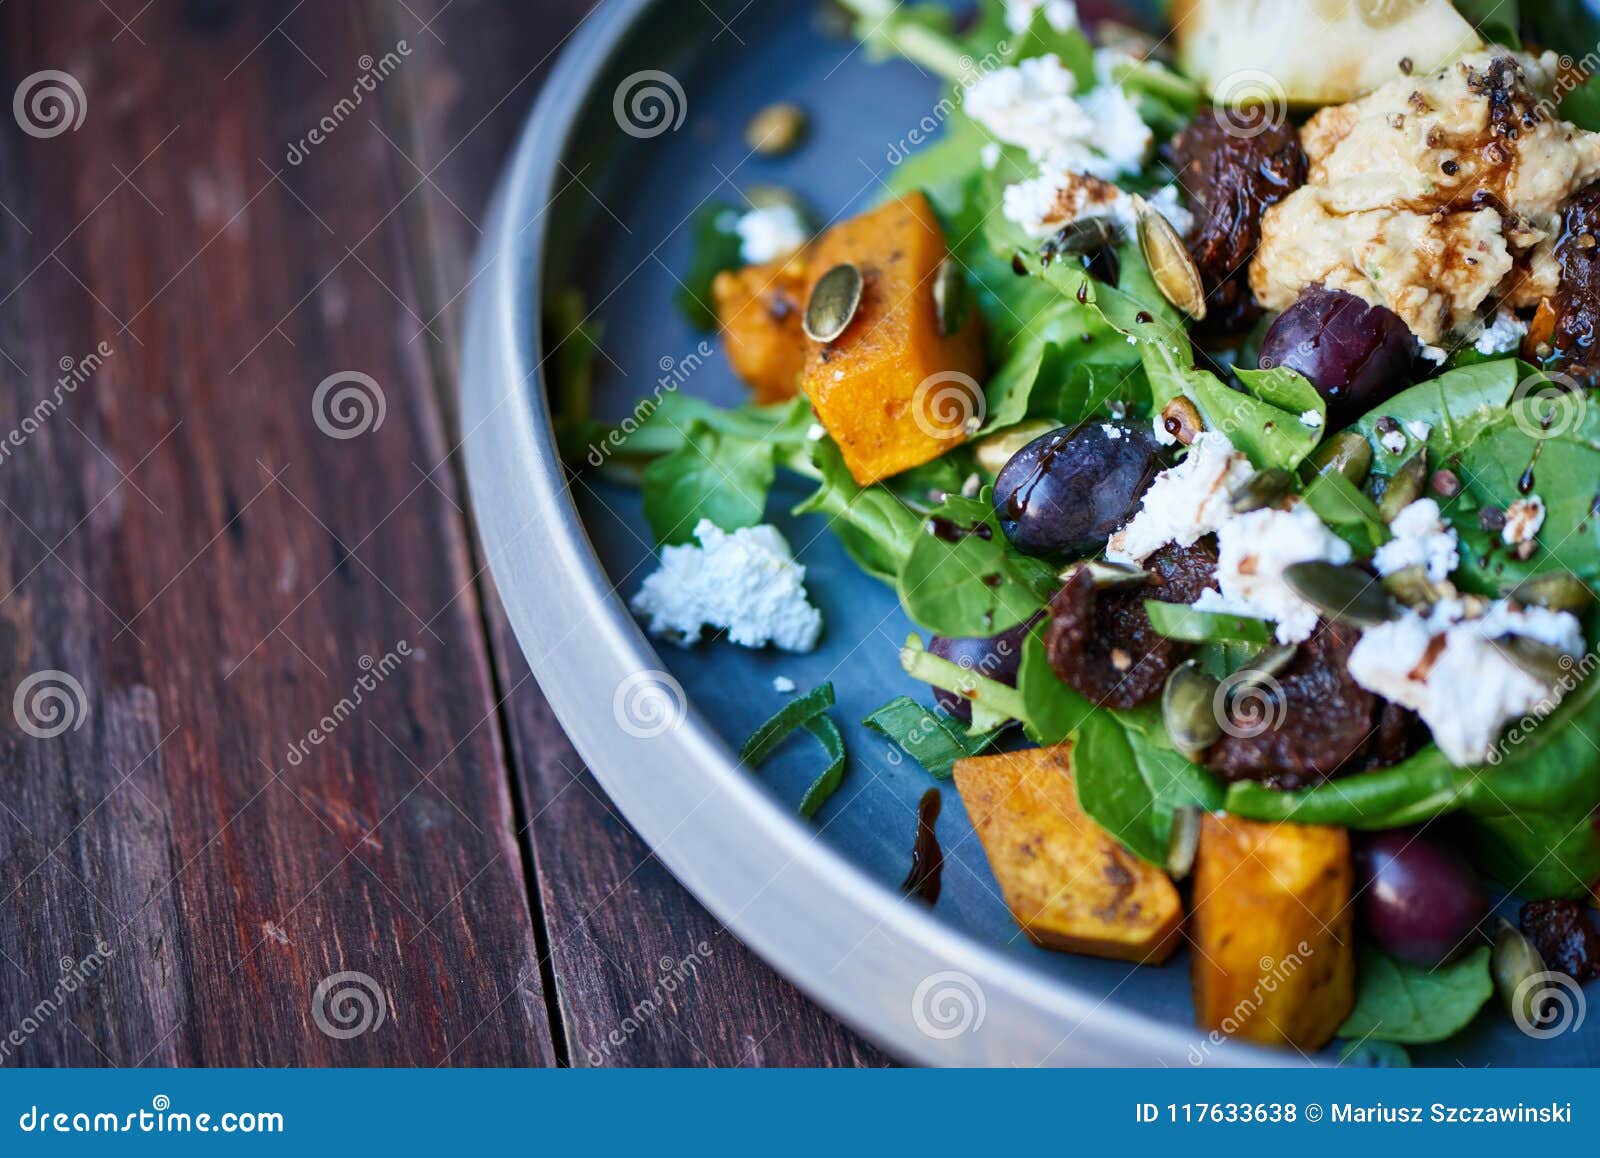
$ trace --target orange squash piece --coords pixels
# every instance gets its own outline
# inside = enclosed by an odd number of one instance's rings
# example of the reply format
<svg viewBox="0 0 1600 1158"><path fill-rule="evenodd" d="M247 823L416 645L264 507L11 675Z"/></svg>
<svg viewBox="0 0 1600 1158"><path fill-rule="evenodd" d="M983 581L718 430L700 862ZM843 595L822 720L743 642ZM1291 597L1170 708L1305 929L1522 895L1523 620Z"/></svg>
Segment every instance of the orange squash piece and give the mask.
<svg viewBox="0 0 1600 1158"><path fill-rule="evenodd" d="M941 336L934 296L937 271L948 255L944 234L926 198L918 192L835 226L820 239L810 256L805 301L821 276L838 264L853 263L863 271L864 291L858 312L838 339L825 345L809 341L803 384L821 424L838 444L845 462L857 482L866 485L930 461L966 439L970 420L980 413L985 354L979 309L970 304L960 330L947 337Z"/></svg>
<svg viewBox="0 0 1600 1158"><path fill-rule="evenodd" d="M805 366L807 341L802 324L807 292L807 263L803 251L783 260L719 273L712 284L713 303L722 332L725 350L733 370L752 387L756 402L764 405L786 401L798 394Z"/></svg>
<svg viewBox="0 0 1600 1158"><path fill-rule="evenodd" d="M1195 945L1191 980L1197 1021L1202 1027L1263 1044L1292 1045L1309 1052L1327 1044L1348 1016L1356 1000L1352 929L1352 872L1348 832L1340 828L1251 822L1237 817L1206 814L1202 819L1193 890L1192 935Z"/></svg>
<svg viewBox="0 0 1600 1158"><path fill-rule="evenodd" d="M1137 963L1158 963L1168 959L1179 943L1184 910L1178 892L1166 874L1132 854L1080 809L1072 776L1069 744L967 759L955 763L955 781L1012 916L1032 940L1043 947Z"/></svg>

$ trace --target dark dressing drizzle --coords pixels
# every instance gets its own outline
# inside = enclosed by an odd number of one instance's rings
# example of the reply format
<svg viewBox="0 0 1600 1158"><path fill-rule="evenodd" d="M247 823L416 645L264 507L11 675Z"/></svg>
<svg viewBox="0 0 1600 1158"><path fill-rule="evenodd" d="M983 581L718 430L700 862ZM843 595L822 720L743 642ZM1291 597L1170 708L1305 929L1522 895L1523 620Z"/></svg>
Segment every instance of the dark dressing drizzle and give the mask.
<svg viewBox="0 0 1600 1158"><path fill-rule="evenodd" d="M969 537L976 537L985 541L991 540L993 536L993 529L987 523L979 523L970 527L963 526L943 516L932 516L927 523L927 530L937 538L950 543L958 543Z"/></svg>
<svg viewBox="0 0 1600 1158"><path fill-rule="evenodd" d="M901 887L903 893L908 896L915 896L931 907L936 904L941 891L944 856L936 835L936 823L942 808L942 797L938 788L929 788L919 802L917 832L913 847L911 868Z"/></svg>

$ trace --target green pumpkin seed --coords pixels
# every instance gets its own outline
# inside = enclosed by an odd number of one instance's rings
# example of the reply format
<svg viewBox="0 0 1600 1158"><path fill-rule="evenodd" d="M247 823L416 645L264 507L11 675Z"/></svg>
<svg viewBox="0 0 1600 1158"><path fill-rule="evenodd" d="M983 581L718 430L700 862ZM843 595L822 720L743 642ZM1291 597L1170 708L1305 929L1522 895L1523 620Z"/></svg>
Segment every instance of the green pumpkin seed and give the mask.
<svg viewBox="0 0 1600 1158"><path fill-rule="evenodd" d="M1064 583L1081 571L1088 571L1096 590L1131 589L1145 586L1152 577L1150 573L1135 566L1107 561L1091 560L1073 564L1062 572L1059 577Z"/></svg>
<svg viewBox="0 0 1600 1158"><path fill-rule="evenodd" d="M1426 451L1418 451L1405 462L1388 480L1378 504L1379 514L1385 523L1389 523L1406 507L1421 497L1427 478Z"/></svg>
<svg viewBox="0 0 1600 1158"><path fill-rule="evenodd" d="M1080 255L1089 254L1117 243L1120 235L1116 224L1108 219L1100 217L1084 217L1071 221L1045 242L1040 251L1041 258L1063 255Z"/></svg>
<svg viewBox="0 0 1600 1158"><path fill-rule="evenodd" d="M965 321L967 310L967 285L962 268L953 257L946 257L937 270L933 290L939 332L942 337L948 337L958 333Z"/></svg>
<svg viewBox="0 0 1600 1158"><path fill-rule="evenodd" d="M1252 475L1230 493L1230 505L1234 513L1241 514L1274 506L1291 490L1295 477L1288 471L1281 468L1267 468Z"/></svg>
<svg viewBox="0 0 1600 1158"><path fill-rule="evenodd" d="M1168 402L1161 412L1161 419L1164 429L1182 445L1187 446L1192 444L1200 433L1205 429L1200 413L1194 403L1186 397L1180 396Z"/></svg>
<svg viewBox="0 0 1600 1158"><path fill-rule="evenodd" d="M745 142L752 151L765 156L779 156L793 151L803 140L808 124L806 112L796 104L784 102L770 105L762 109L750 120L745 131Z"/></svg>
<svg viewBox="0 0 1600 1158"><path fill-rule="evenodd" d="M1194 320L1203 320L1207 312L1203 285L1198 272L1181 237L1166 218L1139 199L1138 236L1141 252L1158 288L1166 300Z"/></svg>
<svg viewBox="0 0 1600 1158"><path fill-rule="evenodd" d="M1330 437L1319 449L1312 461L1317 474L1337 471L1358 488L1365 484L1373 461L1373 452L1366 438L1352 432L1340 432Z"/></svg>
<svg viewBox="0 0 1600 1158"><path fill-rule="evenodd" d="M1299 650L1298 645L1269 645L1255 656L1234 676L1233 685L1235 691L1243 687L1253 686L1274 679L1283 673L1295 659Z"/></svg>
<svg viewBox="0 0 1600 1158"><path fill-rule="evenodd" d="M1398 608L1376 579L1358 568L1319 561L1291 564L1283 570L1283 579L1298 596L1319 610L1326 618L1362 628L1375 626L1395 618Z"/></svg>
<svg viewBox="0 0 1600 1158"><path fill-rule="evenodd" d="M1532 678L1548 686L1555 686L1567 678L1573 669L1573 658L1559 648L1528 636L1516 635L1505 635L1489 641L1499 654Z"/></svg>
<svg viewBox="0 0 1600 1158"><path fill-rule="evenodd" d="M1540 953L1518 929L1503 917L1497 919L1490 964L1492 978L1505 1009L1520 1026L1538 1026L1544 1011L1538 1007L1542 997L1542 987L1531 981L1547 970Z"/></svg>
<svg viewBox="0 0 1600 1158"><path fill-rule="evenodd" d="M803 328L807 336L816 342L830 343L840 337L850 324L860 307L864 285L862 273L858 267L848 262L831 268L820 278L812 292L803 321Z"/></svg>
<svg viewBox="0 0 1600 1158"><path fill-rule="evenodd" d="M1200 763L1206 750L1221 737L1222 730L1214 702L1220 682L1203 671L1195 660L1188 660L1171 673L1163 690L1162 703L1163 720L1176 750L1192 762Z"/></svg>
<svg viewBox="0 0 1600 1158"><path fill-rule="evenodd" d="M1386 576L1381 580L1384 589L1406 606L1415 609L1427 608L1455 594L1455 588L1450 583L1436 583L1429 578L1426 565L1416 564L1401 569Z"/></svg>
<svg viewBox="0 0 1600 1158"><path fill-rule="evenodd" d="M975 455L978 467L991 476L997 475L1010 459L1024 447L1044 435L1060 428L1060 424L1046 420L1031 420L997 432L982 439L975 444Z"/></svg>
<svg viewBox="0 0 1600 1158"><path fill-rule="evenodd" d="M1509 597L1519 603L1543 607L1553 610L1581 613L1589 608L1595 601L1595 594L1592 588L1576 576L1567 571L1553 571L1532 577L1520 583L1509 592Z"/></svg>
<svg viewBox="0 0 1600 1158"><path fill-rule="evenodd" d="M1173 813L1166 868L1169 874L1175 881L1185 879L1192 872L1198 848L1202 811L1195 807L1179 807Z"/></svg>

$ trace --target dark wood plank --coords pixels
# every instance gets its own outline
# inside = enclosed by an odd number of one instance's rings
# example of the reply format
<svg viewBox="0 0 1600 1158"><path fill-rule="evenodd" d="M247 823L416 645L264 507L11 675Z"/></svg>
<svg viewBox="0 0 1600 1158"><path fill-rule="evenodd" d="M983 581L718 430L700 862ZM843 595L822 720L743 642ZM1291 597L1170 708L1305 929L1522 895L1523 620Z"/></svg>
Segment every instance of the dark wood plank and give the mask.
<svg viewBox="0 0 1600 1158"><path fill-rule="evenodd" d="M0 701L40 670L67 672L85 691L80 726L51 739L28 734L0 707L0 1026L22 1025L52 991L64 960L80 961L102 940L111 954L47 1012L0 1064L537 1064L554 1058L477 595L426 334L412 342L420 304L403 208L418 182L387 141L408 136L393 106L371 98L338 113L388 32L358 5L112 0L0 7L4 92L42 68L72 72L88 99L82 127L47 139L0 131L0 440L49 396L61 369L106 344L101 364L0 463ZM357 438L328 437L313 416L313 392L327 374L368 374L384 396L385 420ZM349 1040L322 1031L313 1008L313 987L344 970L370 975L386 1009L384 1022ZM285 153L326 115L339 123L296 167Z"/></svg>
<svg viewBox="0 0 1600 1158"><path fill-rule="evenodd" d="M887 1059L818 1008L742 946L681 888L621 819L572 749L539 693L490 587L486 598L500 687L506 699L525 833L540 881L544 931L561 1003L568 1057L574 1065L883 1065ZM418 199L429 217L431 287L425 280L422 297L437 302L435 328L446 348L458 344L462 288L469 276L471 253L494 176L504 161L566 24L575 24L588 5L581 0L552 0L539 6L538 19L515 19L524 8L508 1L497 5L412 4L425 20L442 11L431 26L445 42L403 78L421 111L414 121L420 135L406 149L431 185Z"/></svg>

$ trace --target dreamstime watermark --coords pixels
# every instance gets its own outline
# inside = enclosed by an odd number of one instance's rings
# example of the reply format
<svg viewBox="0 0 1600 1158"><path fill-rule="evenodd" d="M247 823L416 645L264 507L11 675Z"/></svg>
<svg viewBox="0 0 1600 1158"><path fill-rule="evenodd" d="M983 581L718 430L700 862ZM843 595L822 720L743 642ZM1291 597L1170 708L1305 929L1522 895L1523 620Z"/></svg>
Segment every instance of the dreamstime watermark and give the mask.
<svg viewBox="0 0 1600 1158"><path fill-rule="evenodd" d="M636 403L632 412L609 430L604 437L589 446L586 457L590 467L599 468L613 455L625 451L627 440L655 414L666 397L677 393L688 380L702 368L716 351L709 341L701 340L690 353L680 358L664 355L657 364L661 372L652 391Z"/></svg>
<svg viewBox="0 0 1600 1158"><path fill-rule="evenodd" d="M414 653L409 641L402 640L376 660L367 654L359 658L358 665L363 673L353 684L349 693L341 698L301 739L291 744L287 750L286 761L291 767L298 767L310 754L312 750L328 740L364 703L367 695L375 692Z"/></svg>
<svg viewBox="0 0 1600 1158"><path fill-rule="evenodd" d="M51 739L81 728L88 714L88 699L82 684L70 673L54 669L47 669L30 674L19 683L13 698L13 712L16 722L23 732L37 739Z"/></svg>
<svg viewBox="0 0 1600 1158"><path fill-rule="evenodd" d="M687 114L687 99L681 84L671 74L658 70L642 70L629 75L618 85L613 98L613 112L617 124L627 134L638 139L650 139L681 128Z"/></svg>
<svg viewBox="0 0 1600 1158"><path fill-rule="evenodd" d="M33 1104L18 1117L20 1132L31 1134L159 1134L260 1133L283 1134L286 1128L284 1114L276 1111L239 1111L207 1112L173 1111L171 1097L159 1093L151 1099L150 1107L127 1112L55 1110Z"/></svg>
<svg viewBox="0 0 1600 1158"><path fill-rule="evenodd" d="M1285 125L1288 115L1288 101L1284 87L1277 78L1265 70L1252 68L1235 71L1220 79L1213 91L1212 98L1218 120L1226 134L1235 138L1250 139Z"/></svg>
<svg viewBox="0 0 1600 1158"><path fill-rule="evenodd" d="M612 705L614 720L624 733L639 739L652 739L675 730L683 724L687 713L687 696L681 684L668 673L657 670L647 670L633 673L620 682L614 693Z"/></svg>
<svg viewBox="0 0 1600 1158"><path fill-rule="evenodd" d="M60 962L61 975L51 992L32 1007L18 1024L12 1027L0 1040L0 1062L4 1062L16 1050L20 1048L54 1018L68 999L105 968L115 953L109 942L99 941L88 955L78 960L64 956Z"/></svg>
<svg viewBox="0 0 1600 1158"><path fill-rule="evenodd" d="M1205 1040L1190 1045L1187 1060L1194 1066L1202 1065L1214 1049L1245 1026L1264 1007L1266 999L1297 973L1315 955L1315 951L1307 941L1301 940L1288 955L1280 959L1264 955L1258 962L1258 976L1250 992L1241 998L1208 1033Z"/></svg>
<svg viewBox="0 0 1600 1158"><path fill-rule="evenodd" d="M326 142L381 84L396 72L412 51L407 41L403 39L398 41L393 49L376 59L369 54L360 57L358 63L361 73L351 88L350 96L341 98L303 137L289 145L286 156L287 164L297 167L305 161L313 149Z"/></svg>
<svg viewBox="0 0 1600 1158"><path fill-rule="evenodd" d="M339 440L349 440L380 428L386 416L386 397L380 385L369 375L355 371L340 371L325 378L315 389L312 400L312 415L317 426L326 436Z"/></svg>
<svg viewBox="0 0 1600 1158"><path fill-rule="evenodd" d="M382 985L370 975L356 971L341 971L324 978L313 990L311 1001L312 1018L318 1029L327 1036L339 1040L349 1040L380 1029L387 1017L388 1003Z"/></svg>
<svg viewBox="0 0 1600 1158"><path fill-rule="evenodd" d="M113 356L115 350L107 343L101 340L89 354L76 358L64 354L57 363L60 373L50 393L37 401L32 408L14 428L0 440L0 466L16 451L22 448L27 442L61 407L67 397L72 395L101 369L107 359Z"/></svg>
<svg viewBox="0 0 1600 1158"><path fill-rule="evenodd" d="M930 438L944 440L961 435L973 434L982 427L986 416L986 399L982 388L973 377L959 371L948 370L937 372L924 379L915 389L911 403L912 417L919 430Z"/></svg>
<svg viewBox="0 0 1600 1158"><path fill-rule="evenodd" d="M1273 675L1256 669L1246 668L1232 674L1220 682L1213 696L1213 710L1217 723L1225 734L1240 739L1253 739L1280 728L1286 720L1288 709L1284 688Z"/></svg>
<svg viewBox="0 0 1600 1158"><path fill-rule="evenodd" d="M965 55L960 59L961 75L950 94L945 96L904 135L897 141L890 144L885 154L885 161L892 166L898 166L922 146L934 138L953 115L963 107L968 93L973 86L991 73L1005 66L1011 47L1009 42L1003 41L979 61Z"/></svg>
<svg viewBox="0 0 1600 1158"><path fill-rule="evenodd" d="M597 1046L591 1044L585 1052L590 1066L601 1066L618 1049L671 1005L670 998L699 979L699 971L714 953L713 947L703 940L693 946L690 953L677 961L669 956L660 958L658 976L647 996L634 1004L619 1024L607 1032Z"/></svg>
<svg viewBox="0 0 1600 1158"><path fill-rule="evenodd" d="M984 992L977 979L963 972L950 970L933 973L918 983L911 1000L911 1016L916 1027L927 1037L937 1040L948 1040L980 1030L986 1017L987 1006Z"/></svg>
<svg viewBox="0 0 1600 1158"><path fill-rule="evenodd" d="M1586 418L1589 404L1588 393L1574 378L1558 372L1540 371L1520 379L1512 394L1508 406L1518 430L1527 437L1539 441L1562 437L1581 426Z"/></svg>
<svg viewBox="0 0 1600 1158"><path fill-rule="evenodd" d="M1506 728L1483 762L1490 766L1498 766L1514 750L1529 740L1543 722L1556 708L1562 700L1588 678L1600 664L1600 654L1591 651L1579 656L1561 655L1555 665L1561 670L1542 699L1526 714Z"/></svg>
<svg viewBox="0 0 1600 1158"><path fill-rule="evenodd" d="M43 70L29 75L19 85L14 94L13 109L17 124L27 135L41 139L49 139L70 131L77 131L85 121L87 113L87 98L81 83L71 74L57 70Z"/></svg>
<svg viewBox="0 0 1600 1158"><path fill-rule="evenodd" d="M1542 971L1524 978L1517 986L1510 1002L1514 1021L1520 1031L1531 1038L1546 1040L1581 1029L1586 1017L1586 997L1579 983L1566 973Z"/></svg>

